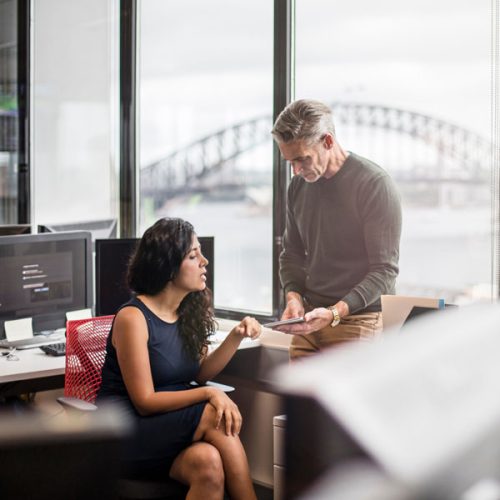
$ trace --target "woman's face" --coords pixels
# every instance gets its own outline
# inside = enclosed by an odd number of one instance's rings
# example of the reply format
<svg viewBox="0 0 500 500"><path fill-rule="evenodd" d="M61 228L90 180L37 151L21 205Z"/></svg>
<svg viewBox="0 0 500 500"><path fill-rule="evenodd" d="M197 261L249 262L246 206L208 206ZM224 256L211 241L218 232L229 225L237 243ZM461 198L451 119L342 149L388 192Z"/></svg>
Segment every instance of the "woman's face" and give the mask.
<svg viewBox="0 0 500 500"><path fill-rule="evenodd" d="M178 275L176 277L173 281L174 285L188 292L205 290L206 286L206 267L208 264L208 260L203 256L197 236L193 235L191 247L181 264Z"/></svg>

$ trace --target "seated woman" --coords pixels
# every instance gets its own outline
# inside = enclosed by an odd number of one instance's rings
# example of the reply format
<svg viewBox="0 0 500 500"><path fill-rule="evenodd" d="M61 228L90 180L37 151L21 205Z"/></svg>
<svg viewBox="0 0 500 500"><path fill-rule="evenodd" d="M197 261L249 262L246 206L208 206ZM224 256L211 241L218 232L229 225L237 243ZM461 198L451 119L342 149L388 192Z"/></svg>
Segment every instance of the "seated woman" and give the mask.
<svg viewBox="0 0 500 500"><path fill-rule="evenodd" d="M217 375L233 356L244 337L258 338L261 331L260 323L247 316L235 327L217 349L208 354L209 336L216 330L210 302L210 293L205 284L207 260L203 255L192 225L180 219L161 219L145 232L129 264L128 284L137 295L122 307L116 315L107 343L107 352L102 374L102 383L96 404L111 400L121 402L134 421L133 437L127 446L124 462L128 470L148 474L166 474L189 487L188 498L222 499L225 487L232 499L256 499L244 450L239 437L242 419L237 407L227 395L218 388L206 386L192 388L189 383L194 380L201 384Z"/></svg>

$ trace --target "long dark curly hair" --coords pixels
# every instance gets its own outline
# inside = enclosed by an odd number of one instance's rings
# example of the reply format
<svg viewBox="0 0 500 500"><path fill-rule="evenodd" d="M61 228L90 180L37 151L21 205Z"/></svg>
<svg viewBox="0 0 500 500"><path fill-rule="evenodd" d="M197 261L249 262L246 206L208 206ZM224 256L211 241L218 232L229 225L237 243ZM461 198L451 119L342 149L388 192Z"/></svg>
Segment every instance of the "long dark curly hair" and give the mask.
<svg viewBox="0 0 500 500"><path fill-rule="evenodd" d="M178 218L162 218L146 230L129 262L127 274L127 279L130 289L137 294L155 295L164 289L168 282L174 279L178 275L181 263L190 250L195 232L193 226L188 222ZM207 338L215 332L216 325L211 304L211 291L207 287L202 291L190 292L182 301L177 310L179 330L186 350L195 359L199 359L209 342Z"/></svg>

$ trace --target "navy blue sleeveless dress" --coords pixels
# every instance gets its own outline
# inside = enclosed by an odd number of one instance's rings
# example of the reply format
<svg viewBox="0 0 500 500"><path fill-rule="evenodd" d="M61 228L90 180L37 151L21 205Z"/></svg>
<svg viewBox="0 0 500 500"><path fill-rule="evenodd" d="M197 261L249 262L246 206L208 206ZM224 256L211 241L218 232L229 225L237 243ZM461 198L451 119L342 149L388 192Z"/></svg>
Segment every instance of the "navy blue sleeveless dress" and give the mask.
<svg viewBox="0 0 500 500"><path fill-rule="evenodd" d="M107 401L119 402L125 413L132 419L134 428L132 438L126 443L123 460L126 471L132 473L150 472L167 473L173 461L178 454L192 443L193 435L200 421L206 402L202 402L181 409L148 416L141 416L135 409L128 395L118 363L116 351L111 342L113 331L112 327L107 340L106 357L102 372L102 383L96 401L97 406ZM199 370L199 362L191 357L184 348L178 329L177 323L167 323L154 314L146 305L136 297L121 307L136 307L141 310L146 319L148 327L148 349L152 375L155 391L176 391L190 389L189 383L194 380Z"/></svg>

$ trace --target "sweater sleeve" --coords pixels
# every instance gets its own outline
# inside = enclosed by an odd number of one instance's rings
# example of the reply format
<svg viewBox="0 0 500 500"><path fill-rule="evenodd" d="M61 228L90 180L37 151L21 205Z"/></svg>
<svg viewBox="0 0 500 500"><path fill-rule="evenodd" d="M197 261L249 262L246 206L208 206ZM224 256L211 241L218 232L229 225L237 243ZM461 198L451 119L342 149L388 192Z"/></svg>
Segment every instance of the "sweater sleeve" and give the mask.
<svg viewBox="0 0 500 500"><path fill-rule="evenodd" d="M369 266L368 271L363 280L357 284L341 299L348 304L351 315L363 309L380 298L382 294L390 293L394 286L399 270L398 263L402 221L401 205L398 191L389 176L385 175L379 177L358 194L363 198L360 211L363 222L364 238Z"/></svg>
<svg viewBox="0 0 500 500"><path fill-rule="evenodd" d="M292 291L297 292L303 296L305 289L305 279L306 275L305 266L305 259L306 257L303 242L296 224L293 212L293 181L289 186L287 197L287 202L285 230L283 238L283 249L280 255L279 260L280 280L285 293Z"/></svg>

